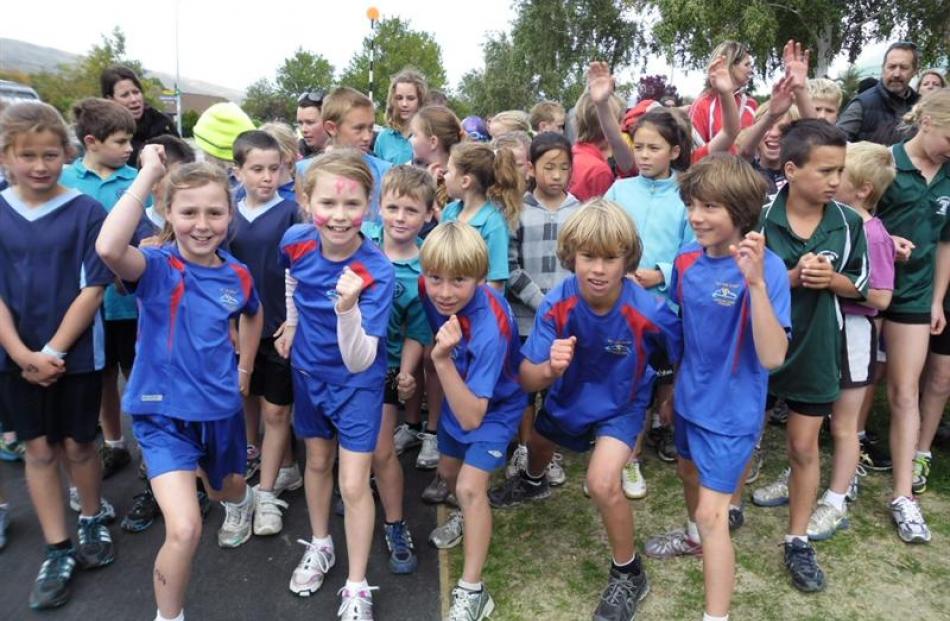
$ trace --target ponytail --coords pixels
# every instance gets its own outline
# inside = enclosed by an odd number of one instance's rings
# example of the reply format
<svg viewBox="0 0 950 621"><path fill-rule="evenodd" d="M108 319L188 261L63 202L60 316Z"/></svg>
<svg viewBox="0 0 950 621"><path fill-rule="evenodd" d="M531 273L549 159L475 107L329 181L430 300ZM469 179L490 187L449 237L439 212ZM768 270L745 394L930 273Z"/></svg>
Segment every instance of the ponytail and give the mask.
<svg viewBox="0 0 950 621"><path fill-rule="evenodd" d="M517 228L522 207L523 187L523 178L517 167L514 155L510 149L502 148L495 152L486 143L464 142L454 146L451 152L452 162L461 174L472 176L481 192L490 200L494 201L512 230Z"/></svg>

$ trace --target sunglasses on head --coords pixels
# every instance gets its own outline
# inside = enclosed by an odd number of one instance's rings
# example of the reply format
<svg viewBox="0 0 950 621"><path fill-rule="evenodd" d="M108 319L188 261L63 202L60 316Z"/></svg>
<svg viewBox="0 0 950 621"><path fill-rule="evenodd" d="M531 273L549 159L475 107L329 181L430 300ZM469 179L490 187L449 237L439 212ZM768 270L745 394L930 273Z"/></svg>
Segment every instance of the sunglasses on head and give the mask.
<svg viewBox="0 0 950 621"><path fill-rule="evenodd" d="M305 92L298 96L297 101L298 105L302 105L307 103L311 103L319 107L322 106L325 95L323 91L317 90L319 91Z"/></svg>

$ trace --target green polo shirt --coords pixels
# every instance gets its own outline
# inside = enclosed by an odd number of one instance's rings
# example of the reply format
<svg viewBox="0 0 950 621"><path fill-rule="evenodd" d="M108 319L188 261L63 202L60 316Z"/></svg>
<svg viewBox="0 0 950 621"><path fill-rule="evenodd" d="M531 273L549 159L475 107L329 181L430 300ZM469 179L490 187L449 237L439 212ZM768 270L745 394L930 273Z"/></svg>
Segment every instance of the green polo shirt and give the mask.
<svg viewBox="0 0 950 621"><path fill-rule="evenodd" d="M906 153L906 142L896 144L891 148L896 164L897 176L878 203L876 214L882 221L890 234L910 239L916 245L908 262L895 264L895 286L889 312L900 313L929 314L932 301L934 272L937 242L947 219L947 211L950 206L950 163L945 163L928 184Z"/></svg>
<svg viewBox="0 0 950 621"><path fill-rule="evenodd" d="M842 317L837 296L832 291L794 287L791 293L792 334L785 362L770 376L769 393L774 396L807 403L828 403L837 399L839 391ZM764 210L760 222L767 246L782 259L789 271L797 265L800 257L808 253L822 254L829 258L835 271L847 277L864 297L867 293L869 270L866 239L861 216L846 205L833 201L825 205L822 219L809 239L802 239L793 232L788 221L786 207L788 192L787 185Z"/></svg>

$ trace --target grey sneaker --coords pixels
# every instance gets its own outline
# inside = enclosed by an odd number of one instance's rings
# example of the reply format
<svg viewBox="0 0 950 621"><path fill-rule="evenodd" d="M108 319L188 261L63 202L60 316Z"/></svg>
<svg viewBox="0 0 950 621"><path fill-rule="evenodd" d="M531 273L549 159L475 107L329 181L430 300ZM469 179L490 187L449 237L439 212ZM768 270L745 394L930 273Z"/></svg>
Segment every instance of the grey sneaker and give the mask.
<svg viewBox="0 0 950 621"><path fill-rule="evenodd" d="M253 534L259 536L267 536L279 534L283 527L283 511L289 507L288 503L279 499L274 492L260 491L256 485L254 489L255 503L253 515Z"/></svg>
<svg viewBox="0 0 950 621"><path fill-rule="evenodd" d="M373 602L371 592L379 588L367 586L359 589L352 592L344 586L338 592L341 598L341 604L337 614L338 618L344 621L371 621L374 619L373 612Z"/></svg>
<svg viewBox="0 0 950 621"><path fill-rule="evenodd" d="M452 604L446 621L480 621L489 617L494 609L494 602L484 587L479 591L470 591L457 585L451 592Z"/></svg>
<svg viewBox="0 0 950 621"><path fill-rule="evenodd" d="M644 553L651 558L665 559L680 556L702 556L702 545L689 539L685 529L677 529L649 538L644 545Z"/></svg>
<svg viewBox="0 0 950 621"><path fill-rule="evenodd" d="M86 569L101 567L111 564L115 559L115 550L110 531L105 524L105 516L101 512L90 518L80 516L78 523L78 543L75 556L79 565Z"/></svg>
<svg viewBox="0 0 950 621"><path fill-rule="evenodd" d="M416 447L421 444L419 433L411 429L408 424L404 423L397 426L394 432L394 448L397 455L400 455L408 450Z"/></svg>
<svg viewBox="0 0 950 621"><path fill-rule="evenodd" d="M437 437L435 433L424 432L419 435L421 442L421 447L416 460L416 468L420 470L433 470L438 466L439 456Z"/></svg>
<svg viewBox="0 0 950 621"><path fill-rule="evenodd" d="M761 488L754 490L752 497L753 504L763 507L774 507L784 505L788 503L788 480L790 476L790 468L786 468L777 480Z"/></svg>
<svg viewBox="0 0 950 621"><path fill-rule="evenodd" d="M505 474L506 478L511 478L515 476L526 469L528 456L527 448L524 444L519 444L511 456L506 467Z"/></svg>
<svg viewBox="0 0 950 621"><path fill-rule="evenodd" d="M422 492L421 497L424 502L431 504L438 504L445 503L457 506L454 495L449 492L447 482L440 476L436 474L431 481Z"/></svg>
<svg viewBox="0 0 950 621"><path fill-rule="evenodd" d="M796 539L792 541L784 543L784 562L792 580L793 585L802 592L817 592L825 589L825 576L817 561L815 551L811 543Z"/></svg>
<svg viewBox="0 0 950 621"><path fill-rule="evenodd" d="M551 495L550 487L545 477L541 477L536 483L529 481L524 474L519 473L515 476L504 480L498 487L490 490L488 495L490 504L494 508L510 508L521 504L525 502L545 499Z"/></svg>
<svg viewBox="0 0 950 621"><path fill-rule="evenodd" d="M549 485L554 486L558 486L563 485L566 481L566 473L563 467L563 454L556 452L552 456L552 460L548 465L545 474Z"/></svg>
<svg viewBox="0 0 950 621"><path fill-rule="evenodd" d="M319 546L311 541L301 540L297 542L303 544L307 549L294 571L289 585L290 591L301 597L307 597L317 592L323 584L326 575L336 562L333 546Z"/></svg>
<svg viewBox="0 0 950 621"><path fill-rule="evenodd" d="M906 543L926 543L931 541L931 534L916 498L900 497L891 502L889 506L892 517L897 526L900 538Z"/></svg>
<svg viewBox="0 0 950 621"><path fill-rule="evenodd" d="M280 468L277 475L273 489L274 495L278 497L286 491L294 491L300 489L304 483L303 477L298 464L294 463L293 465Z"/></svg>
<svg viewBox="0 0 950 621"><path fill-rule="evenodd" d="M644 599L649 592L649 585L645 571L641 571L640 575L624 574L611 567L607 586L601 596L600 602L593 615L593 621L626 621L634 619L640 602Z"/></svg>
<svg viewBox="0 0 950 621"><path fill-rule="evenodd" d="M218 532L218 546L224 548L235 548L245 543L250 539L252 532L254 508L256 503L254 490L248 487L248 494L242 503L220 502L225 510L225 518Z"/></svg>
<svg viewBox="0 0 950 621"><path fill-rule="evenodd" d="M63 550L53 549L47 549L45 559L36 578L32 588L29 600L29 604L32 609L46 609L55 608L63 605L69 601L70 595L68 586L77 562L75 558L74 549L72 547Z"/></svg>
<svg viewBox="0 0 950 621"><path fill-rule="evenodd" d="M462 541L464 528L464 521L461 511L453 511L450 515L448 520L442 525L437 527L430 533L429 542L435 547L441 549L446 549L454 547Z"/></svg>
<svg viewBox="0 0 950 621"><path fill-rule="evenodd" d="M862 464L858 463L856 470L850 482L846 495L847 501L852 503L856 501L859 495L862 478L867 477L867 471Z"/></svg>
<svg viewBox="0 0 950 621"><path fill-rule="evenodd" d="M764 456L760 447L756 445L750 463L750 468L745 483L750 484L756 481L760 475Z"/></svg>
<svg viewBox="0 0 950 621"><path fill-rule="evenodd" d="M100 508L99 515L101 515L106 523L110 523L115 520L116 514L114 507L110 502L103 497L100 497ZM81 501L76 487L71 486L69 489L69 505L72 510L77 513L81 511Z"/></svg>
<svg viewBox="0 0 950 621"><path fill-rule="evenodd" d="M807 536L812 541L823 541L829 539L839 530L847 529L849 526L849 520L847 514L847 505L840 511L830 504L823 500L820 500L810 518L807 529Z"/></svg>

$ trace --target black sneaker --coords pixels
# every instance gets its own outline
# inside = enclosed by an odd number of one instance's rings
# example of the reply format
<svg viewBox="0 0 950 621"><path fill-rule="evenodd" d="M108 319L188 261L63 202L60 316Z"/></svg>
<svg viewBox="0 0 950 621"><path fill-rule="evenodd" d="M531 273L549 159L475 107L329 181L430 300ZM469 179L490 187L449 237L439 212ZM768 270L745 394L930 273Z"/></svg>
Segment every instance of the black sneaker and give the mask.
<svg viewBox="0 0 950 621"><path fill-rule="evenodd" d="M128 532L137 533L148 529L161 514L161 512L157 502L150 490L146 490L134 496L131 507L121 522L121 527Z"/></svg>
<svg viewBox="0 0 950 621"><path fill-rule="evenodd" d="M99 449L100 458L102 467L102 478L106 479L110 477L126 466L131 462L131 455L128 449L121 447L111 447L104 445Z"/></svg>
<svg viewBox="0 0 950 621"><path fill-rule="evenodd" d="M825 576L818 564L815 551L810 543L796 539L791 542L784 544L784 562L791 576L793 584L799 590L805 592L815 592L823 590L825 586Z"/></svg>
<svg viewBox="0 0 950 621"><path fill-rule="evenodd" d="M491 506L495 508L507 508L515 506L527 501L540 500L550 496L550 488L545 476L536 483L530 482L524 475L520 474L506 480L500 485L489 491L488 495Z"/></svg>
<svg viewBox="0 0 950 621"><path fill-rule="evenodd" d="M115 552L110 532L105 524L104 514L101 512L95 516L88 518L80 516L78 523L78 546L76 552L76 560L85 569L101 567L111 564L115 559Z"/></svg>
<svg viewBox="0 0 950 621"><path fill-rule="evenodd" d="M645 571L641 571L639 575L626 574L611 568L607 586L601 596L600 602L593 615L593 621L632 621L635 617L639 604L649 592L649 585Z"/></svg>
<svg viewBox="0 0 950 621"><path fill-rule="evenodd" d="M887 449L879 444L871 442L867 437L860 440L860 463L867 469L874 471L889 471L892 467L892 461Z"/></svg>
<svg viewBox="0 0 950 621"><path fill-rule="evenodd" d="M32 588L29 600L29 604L32 609L46 609L59 607L67 603L70 597L68 585L76 564L75 549L71 546L65 549L47 549L46 556Z"/></svg>
<svg viewBox="0 0 950 621"><path fill-rule="evenodd" d="M204 491L199 490L197 493L197 500L199 505L199 509L203 520L207 516L211 509L212 505L212 501Z"/></svg>
<svg viewBox="0 0 950 621"><path fill-rule="evenodd" d="M728 519L729 529L730 532L736 531L744 525L744 507L741 506L729 509Z"/></svg>
<svg viewBox="0 0 950 621"><path fill-rule="evenodd" d="M657 455L662 462L673 463L677 461L677 452L675 446L673 431L669 426L659 428L656 446Z"/></svg>
<svg viewBox="0 0 950 621"><path fill-rule="evenodd" d="M781 426L787 424L789 413L788 404L783 400L777 400L772 408L768 413L768 422L773 425Z"/></svg>

